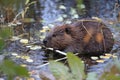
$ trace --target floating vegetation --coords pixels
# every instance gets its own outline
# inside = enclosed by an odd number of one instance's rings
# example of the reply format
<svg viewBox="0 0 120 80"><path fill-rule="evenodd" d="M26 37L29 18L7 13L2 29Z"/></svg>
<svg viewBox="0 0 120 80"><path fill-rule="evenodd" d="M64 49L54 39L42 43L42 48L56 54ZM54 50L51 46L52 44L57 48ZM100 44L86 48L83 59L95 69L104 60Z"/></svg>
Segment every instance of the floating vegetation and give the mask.
<svg viewBox="0 0 120 80"><path fill-rule="evenodd" d="M0 26L0 51L4 48L7 43L6 41L12 37L13 35L13 28L11 27L6 26L8 25L4 25Z"/></svg>

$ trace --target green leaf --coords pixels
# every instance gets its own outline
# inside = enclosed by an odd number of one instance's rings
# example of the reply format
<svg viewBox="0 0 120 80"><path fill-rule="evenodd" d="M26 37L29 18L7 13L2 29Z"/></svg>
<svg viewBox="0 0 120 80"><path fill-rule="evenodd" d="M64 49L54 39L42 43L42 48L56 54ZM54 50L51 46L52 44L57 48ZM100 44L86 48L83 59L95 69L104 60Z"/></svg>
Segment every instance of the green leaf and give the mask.
<svg viewBox="0 0 120 80"><path fill-rule="evenodd" d="M120 64L119 58L115 58L111 64L110 65L111 67L110 70L105 71L100 78L100 80L120 80L120 66L119 62ZM112 67L111 65L112 63ZM109 66L109 65L108 65L108 66Z"/></svg>
<svg viewBox="0 0 120 80"><path fill-rule="evenodd" d="M12 28L4 25L0 28L0 51L4 48L6 44L5 41L5 40L9 38L13 35L13 31Z"/></svg>
<svg viewBox="0 0 120 80"><path fill-rule="evenodd" d="M76 79L77 80L81 80L85 78L84 65L81 59L76 56L73 54L69 52L68 54L67 52L68 63L72 72Z"/></svg>
<svg viewBox="0 0 120 80"><path fill-rule="evenodd" d="M105 79L108 80L120 80L120 76L117 76L111 73L109 73L106 77Z"/></svg>
<svg viewBox="0 0 120 80"><path fill-rule="evenodd" d="M0 69L0 71L7 75L9 80L12 80L14 75L16 75L15 71L14 70L14 63L9 60L4 60L2 64L1 62Z"/></svg>
<svg viewBox="0 0 120 80"><path fill-rule="evenodd" d="M13 61L6 59L8 60L4 60L0 65L0 72L2 72L7 75L7 76L9 80L13 80L13 79L16 75L22 77L28 77L28 73L27 69L24 68L19 65L15 64Z"/></svg>
<svg viewBox="0 0 120 80"><path fill-rule="evenodd" d="M115 57L114 62L115 65L119 70L120 73L120 63L119 65L120 61L120 60L116 58Z"/></svg>
<svg viewBox="0 0 120 80"><path fill-rule="evenodd" d="M83 0L76 0L77 4L77 8L80 9L81 9L81 5L83 4Z"/></svg>
<svg viewBox="0 0 120 80"><path fill-rule="evenodd" d="M89 72L91 73L88 73L86 80L98 80L97 73L93 72Z"/></svg>
<svg viewBox="0 0 120 80"><path fill-rule="evenodd" d="M70 73L68 72L69 70L67 66L66 68L66 66L59 62L50 61L49 67L51 71L56 78L56 80L74 80L70 77L72 77Z"/></svg>
<svg viewBox="0 0 120 80"><path fill-rule="evenodd" d="M28 77L29 76L28 71L25 67L22 67L18 65L15 67L15 72L16 72L18 76L24 77Z"/></svg>
<svg viewBox="0 0 120 80"><path fill-rule="evenodd" d="M0 39L0 51L4 48L5 44L5 41L2 39Z"/></svg>
<svg viewBox="0 0 120 80"><path fill-rule="evenodd" d="M11 27L3 26L2 28L1 26L0 33L0 38L4 39L8 39L9 38L13 35L13 29Z"/></svg>
<svg viewBox="0 0 120 80"><path fill-rule="evenodd" d="M107 73L104 73L100 79L101 80L120 80L120 76L118 76L115 74L111 72Z"/></svg>

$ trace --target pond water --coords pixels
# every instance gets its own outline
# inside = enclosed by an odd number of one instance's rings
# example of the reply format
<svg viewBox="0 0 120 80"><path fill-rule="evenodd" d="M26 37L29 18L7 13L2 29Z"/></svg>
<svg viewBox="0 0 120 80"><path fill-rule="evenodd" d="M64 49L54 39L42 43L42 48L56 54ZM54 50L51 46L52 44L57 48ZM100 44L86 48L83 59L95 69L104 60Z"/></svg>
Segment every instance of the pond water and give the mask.
<svg viewBox="0 0 120 80"><path fill-rule="evenodd" d="M97 17L101 18L106 25L110 28L113 33L114 37L116 41L115 45L114 46L113 50L116 50L117 46L119 48L120 44L119 39L120 41L120 35L118 31L120 30L116 30L120 27L120 25L118 21L118 14L120 11L120 4L118 4L118 1L120 0L84 0L84 1L86 8L86 14L80 15L78 13L76 7L75 9L76 5L75 0L37 0L41 3L40 4L41 9L36 9L36 15L42 19L42 23L43 27L47 26L51 28L55 26L55 25L59 25L67 23L71 23L71 21L72 21L83 18ZM34 73L34 74L31 76L35 78L35 80L41 80L39 77L39 75L43 72L48 72L44 74L52 75L51 74L49 71L48 66L41 67L41 65L45 62L47 62L46 60L44 61L45 57L43 55L45 54L44 51L40 50L29 50L29 44L27 47L24 45L23 45L17 41L11 43L9 48L8 49L9 52L17 52L19 55L21 52L25 53L29 53L31 58L33 59L34 63L30 63L22 60L20 59L16 59L16 63L20 64L23 63L28 65L28 69ZM87 73L91 72L95 72L96 73L100 76L104 73L105 70L109 70L111 68L113 60L112 58L106 58L103 63L96 63L95 60L90 59L86 57L84 57L84 59L86 63L86 71ZM41 27L41 25L39 24L34 24L31 26L37 26ZM119 53L120 51L118 51L119 49L114 53L120 54ZM112 28L116 26L118 27L116 28ZM34 29L32 32L36 33L35 32ZM51 79L49 80L53 80L55 79Z"/></svg>
<svg viewBox="0 0 120 80"><path fill-rule="evenodd" d="M76 13L78 12L77 11L75 8L75 4L74 0L40 0L41 6L45 7L44 8L42 11L42 19L44 20L43 25L48 25L50 27L54 27L49 25L51 24L54 25L58 24L56 25L58 25L62 23L63 25L65 21L68 20L81 18L94 17L98 17L102 19L105 24L109 26L114 34L115 36L116 34L115 30L110 26L114 26L113 25L110 25L109 22L112 21L116 22L118 19L117 20L118 13L120 10L118 5L117 0L116 1L114 0L84 0L85 2L84 1L87 10L87 14L83 15L84 16L74 17L73 19L73 15L77 15L75 14L80 15ZM104 73L105 69L110 69L111 66L110 66L113 61L113 59L112 58L106 59L105 59L104 63L98 63L96 64L91 60L89 64L86 65L93 65L91 66L87 66L87 71L90 72L95 72L99 75L102 75L100 74ZM72 15L72 10L73 8L76 12L73 14ZM62 8L60 8L60 6L65 6ZM115 25L119 25L119 22L118 24L114 24L115 27ZM114 47L116 48L116 44ZM66 17L63 16L66 15Z"/></svg>

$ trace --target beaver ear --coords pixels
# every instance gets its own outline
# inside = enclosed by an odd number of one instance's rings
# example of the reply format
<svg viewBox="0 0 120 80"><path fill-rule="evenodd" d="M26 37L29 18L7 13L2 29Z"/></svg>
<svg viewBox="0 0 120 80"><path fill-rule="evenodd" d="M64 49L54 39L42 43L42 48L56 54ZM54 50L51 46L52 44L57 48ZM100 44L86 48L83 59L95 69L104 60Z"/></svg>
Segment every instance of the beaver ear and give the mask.
<svg viewBox="0 0 120 80"><path fill-rule="evenodd" d="M68 34L72 33L71 32L71 28L70 27L66 27L68 28L65 28L65 32Z"/></svg>

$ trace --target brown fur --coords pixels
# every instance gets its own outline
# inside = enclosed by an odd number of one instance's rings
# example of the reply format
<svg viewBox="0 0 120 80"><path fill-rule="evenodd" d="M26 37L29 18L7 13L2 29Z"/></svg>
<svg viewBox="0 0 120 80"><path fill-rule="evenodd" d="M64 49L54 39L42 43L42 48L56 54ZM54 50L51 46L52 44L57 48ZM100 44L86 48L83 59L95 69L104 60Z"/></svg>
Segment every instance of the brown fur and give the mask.
<svg viewBox="0 0 120 80"><path fill-rule="evenodd" d="M112 34L110 30L111 29L109 29L102 23L98 21L94 20L89 20L91 21L87 20L89 21L83 20L85 21L79 21L73 24L68 25L64 25L56 27L51 30L46 37L44 41L46 47L51 47L55 49L61 50L67 52L73 52L86 53L92 55L96 55L103 54L105 52L110 52L112 48L114 43Z"/></svg>

